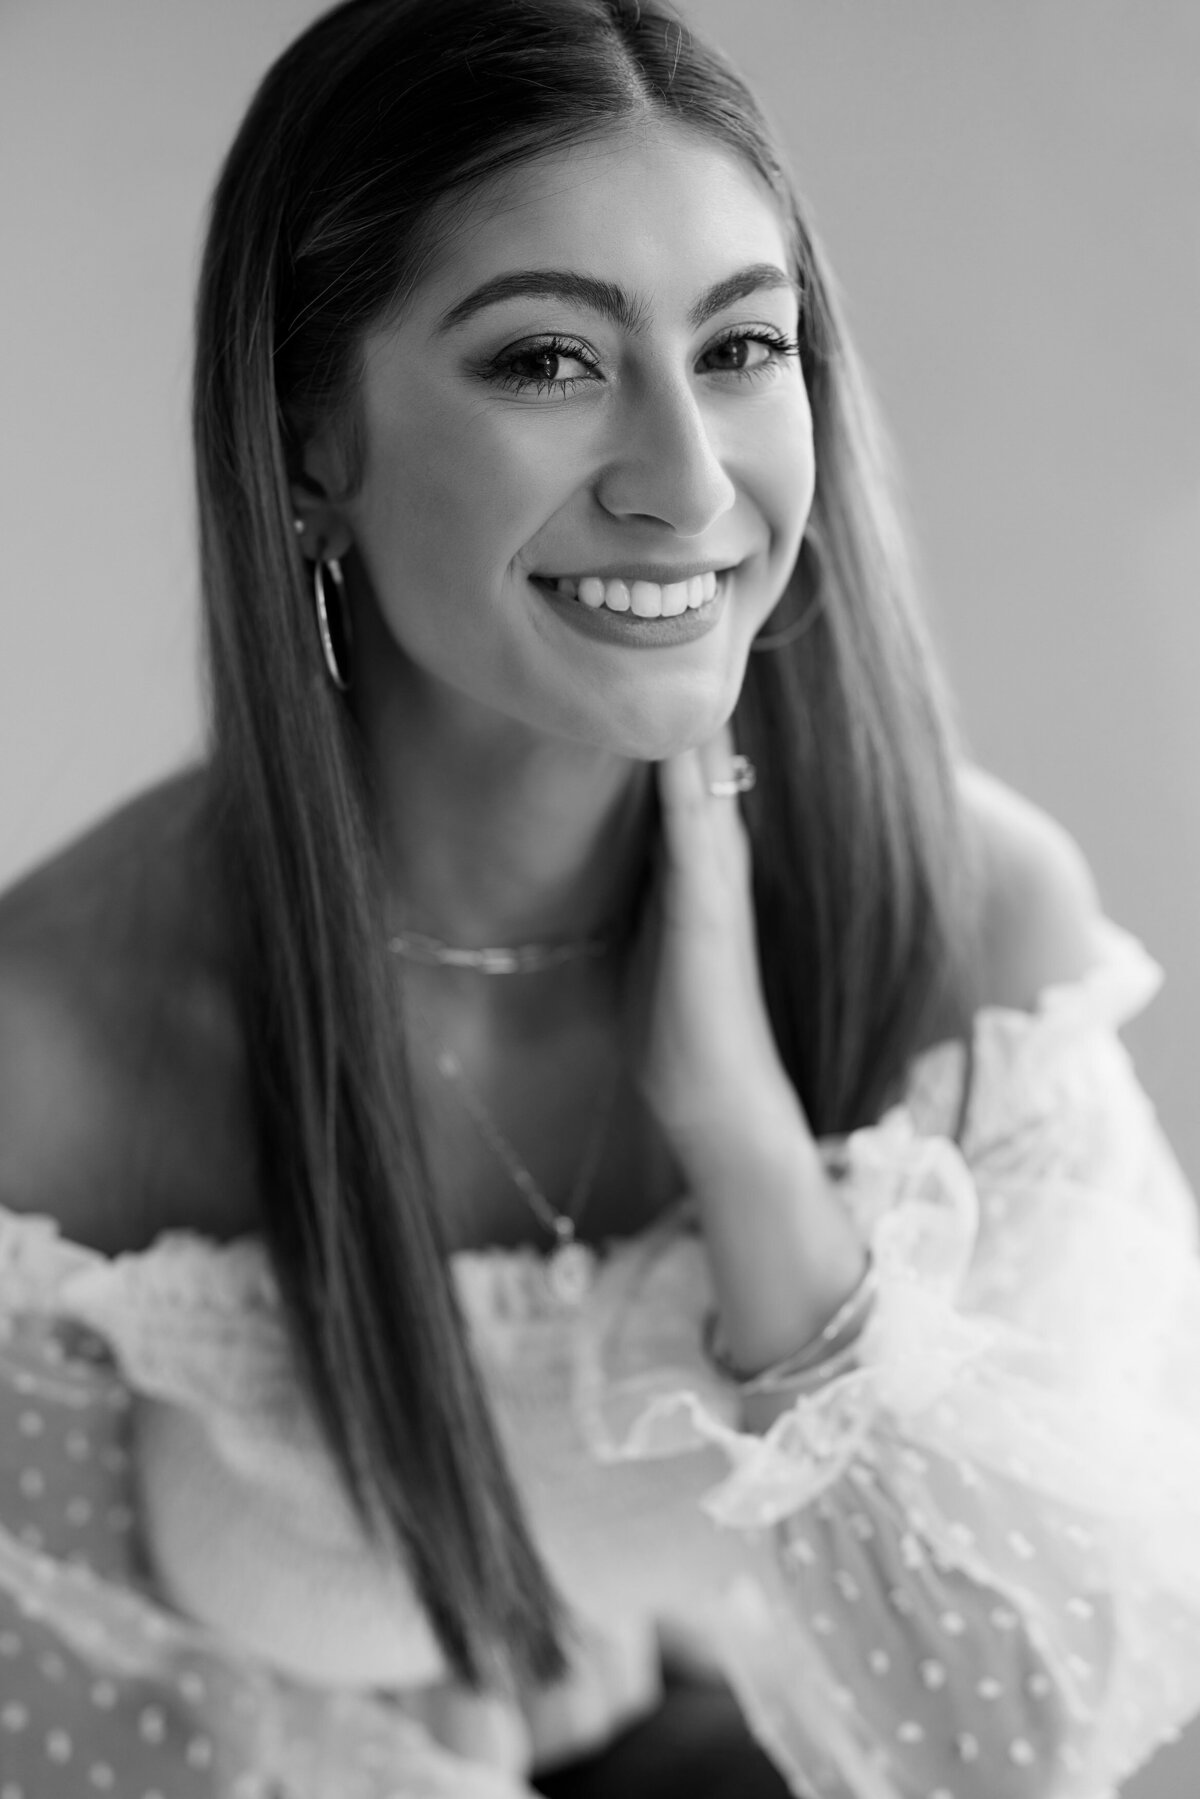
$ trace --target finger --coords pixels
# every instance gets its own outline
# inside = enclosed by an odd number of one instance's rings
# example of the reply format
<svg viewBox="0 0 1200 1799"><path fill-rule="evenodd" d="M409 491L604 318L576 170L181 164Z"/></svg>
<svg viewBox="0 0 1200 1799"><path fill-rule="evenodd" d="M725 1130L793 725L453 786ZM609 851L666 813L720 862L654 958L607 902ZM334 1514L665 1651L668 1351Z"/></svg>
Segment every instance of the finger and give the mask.
<svg viewBox="0 0 1200 1799"><path fill-rule="evenodd" d="M677 877L704 880L713 856L714 821L711 810L717 802L707 792L703 765L697 748L691 748L658 764L662 822L661 841L667 868Z"/></svg>
<svg viewBox="0 0 1200 1799"><path fill-rule="evenodd" d="M702 894L715 884L722 889L729 874L740 878L744 873L748 849L745 824L735 798L710 795L705 777L706 772L697 749L671 760L671 766L659 764L662 805L661 845L665 871L688 890Z"/></svg>
<svg viewBox="0 0 1200 1799"><path fill-rule="evenodd" d="M710 782L728 779L735 752L731 727L726 723L702 744L659 762L659 790L665 807L684 812L707 809L713 797L709 791Z"/></svg>
<svg viewBox="0 0 1200 1799"><path fill-rule="evenodd" d="M703 769L698 752L694 747L659 761L657 767L658 787L668 838L680 820L698 811L705 804Z"/></svg>
<svg viewBox="0 0 1200 1799"><path fill-rule="evenodd" d="M732 766L736 751L731 724L726 722L698 748L705 791L707 796L709 783L728 780L731 775Z"/></svg>

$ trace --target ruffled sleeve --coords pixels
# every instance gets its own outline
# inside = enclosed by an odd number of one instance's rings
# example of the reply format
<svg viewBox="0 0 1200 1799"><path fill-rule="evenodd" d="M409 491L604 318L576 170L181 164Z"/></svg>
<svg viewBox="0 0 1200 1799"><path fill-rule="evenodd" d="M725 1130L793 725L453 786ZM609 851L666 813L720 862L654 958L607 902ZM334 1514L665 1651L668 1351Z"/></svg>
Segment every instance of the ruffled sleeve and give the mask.
<svg viewBox="0 0 1200 1799"><path fill-rule="evenodd" d="M1200 1272L1194 1204L1116 1032L1156 989L1160 973L1131 937L1105 924L1095 968L1081 982L1048 990L1034 1014L989 1010L976 1021L972 1104L960 1151L950 1140L960 1052L946 1045L919 1063L905 1103L846 1142L845 1202L877 1261L880 1297L855 1366L783 1413L763 1436L741 1429L738 1393L703 1357L700 1326L713 1296L698 1238L668 1244L620 1287L615 1287L581 1353L577 1404L593 1453L603 1461L651 1459L716 1445L728 1471L699 1501L716 1526L743 1539L743 1567L711 1616L715 1642L760 1736L804 1791L895 1799L1102 1799L1200 1706L1200 1428L1192 1399L1200 1376Z"/></svg>
<svg viewBox="0 0 1200 1799"><path fill-rule="evenodd" d="M366 1558L336 1557L341 1517L321 1505L325 1490L313 1469L312 1438L262 1246L250 1238L224 1246L185 1232L164 1236L144 1252L110 1259L63 1239L54 1220L0 1210L0 1791L34 1799L102 1799L105 1794L190 1799L390 1799L399 1791L419 1799L500 1799L526 1790L520 1774L532 1755L530 1731L520 1713L500 1696L468 1694L449 1683L422 1684L419 1652L413 1656L413 1690L387 1694L352 1679L324 1683L298 1677L233 1631L216 1628L170 1602L153 1561L147 1527L147 1449L174 1420L181 1434L164 1439L164 1451L195 1517L213 1509L214 1470L239 1474L240 1512L268 1519L282 1572L296 1588L290 1623L312 1633L324 1583L342 1609L315 1622L345 1632L343 1669L362 1651L356 1595L374 1575L378 1611L388 1596ZM246 1617L268 1609L270 1534L254 1525L249 1558L238 1550ZM216 1526L208 1525L197 1553L214 1586L233 1585L212 1547ZM290 1511L280 1503L281 1461L291 1480ZM402 1616L394 1628L401 1658L407 1647ZM317 1519L293 1544L289 1525Z"/></svg>

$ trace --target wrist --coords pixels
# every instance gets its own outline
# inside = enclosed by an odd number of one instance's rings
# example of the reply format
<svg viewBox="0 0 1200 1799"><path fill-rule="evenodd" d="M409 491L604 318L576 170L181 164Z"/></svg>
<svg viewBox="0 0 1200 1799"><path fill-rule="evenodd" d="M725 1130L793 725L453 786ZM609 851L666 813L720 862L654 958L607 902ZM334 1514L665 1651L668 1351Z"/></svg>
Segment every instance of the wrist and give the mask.
<svg viewBox="0 0 1200 1799"><path fill-rule="evenodd" d="M736 1137L711 1153L691 1183L709 1251L720 1340L728 1362L749 1376L797 1354L817 1339L865 1276L868 1254L796 1102L790 1124L777 1119L762 1133L740 1127Z"/></svg>

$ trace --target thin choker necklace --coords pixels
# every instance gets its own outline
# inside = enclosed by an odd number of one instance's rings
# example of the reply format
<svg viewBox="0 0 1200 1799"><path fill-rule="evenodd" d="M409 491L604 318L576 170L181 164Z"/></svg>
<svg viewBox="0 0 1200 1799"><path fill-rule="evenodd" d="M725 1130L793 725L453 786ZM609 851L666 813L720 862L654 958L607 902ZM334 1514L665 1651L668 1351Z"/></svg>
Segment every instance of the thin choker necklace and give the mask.
<svg viewBox="0 0 1200 1799"><path fill-rule="evenodd" d="M504 947L461 948L449 945L434 937L411 931L397 933L387 940L387 947L393 953L421 963L473 969L483 973L496 975L539 972L573 960L601 957L616 943L616 931L607 931L586 938L549 943L536 943Z"/></svg>

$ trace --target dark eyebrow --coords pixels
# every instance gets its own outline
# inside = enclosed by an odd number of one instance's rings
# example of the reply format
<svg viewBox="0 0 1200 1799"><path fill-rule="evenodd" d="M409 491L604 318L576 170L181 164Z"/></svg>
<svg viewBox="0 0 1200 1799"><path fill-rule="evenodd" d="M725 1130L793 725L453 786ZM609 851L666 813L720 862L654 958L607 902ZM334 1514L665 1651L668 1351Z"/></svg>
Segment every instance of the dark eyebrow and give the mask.
<svg viewBox="0 0 1200 1799"><path fill-rule="evenodd" d="M455 328L485 308L514 298L553 298L597 312L623 330L638 331L645 310L614 283L569 270L533 269L508 272L485 282L451 307L439 320L436 329L439 334ZM748 266L714 285L689 309L689 325L695 330L725 308L756 292L786 289L801 297L801 285L775 264L761 263Z"/></svg>

